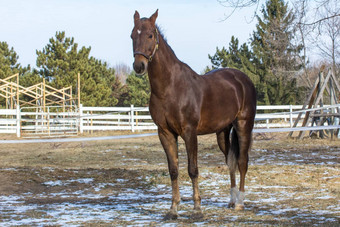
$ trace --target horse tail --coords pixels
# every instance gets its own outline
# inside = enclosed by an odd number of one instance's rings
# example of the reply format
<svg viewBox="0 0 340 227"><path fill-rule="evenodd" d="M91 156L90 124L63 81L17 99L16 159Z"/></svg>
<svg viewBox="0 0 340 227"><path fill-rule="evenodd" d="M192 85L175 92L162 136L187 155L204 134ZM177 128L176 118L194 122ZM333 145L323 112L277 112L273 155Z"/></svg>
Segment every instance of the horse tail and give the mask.
<svg viewBox="0 0 340 227"><path fill-rule="evenodd" d="M229 150L228 155L227 164L231 172L235 172L236 170L238 160L240 152L239 141L237 133L235 129L233 127L232 132L231 148L230 151Z"/></svg>

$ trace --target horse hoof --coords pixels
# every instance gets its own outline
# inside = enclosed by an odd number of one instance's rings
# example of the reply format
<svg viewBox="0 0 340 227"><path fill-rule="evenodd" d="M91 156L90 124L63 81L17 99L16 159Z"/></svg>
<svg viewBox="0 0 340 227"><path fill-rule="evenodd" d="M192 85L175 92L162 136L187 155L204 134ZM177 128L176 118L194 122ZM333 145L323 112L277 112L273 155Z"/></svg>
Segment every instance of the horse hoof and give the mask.
<svg viewBox="0 0 340 227"><path fill-rule="evenodd" d="M235 207L235 203L229 203L228 206L228 208L234 208Z"/></svg>
<svg viewBox="0 0 340 227"><path fill-rule="evenodd" d="M237 211L241 211L244 210L244 205L240 204L236 204L235 207L236 212Z"/></svg>
<svg viewBox="0 0 340 227"><path fill-rule="evenodd" d="M191 215L191 219L196 220L200 220L204 218L203 212L200 210L196 210L198 211L193 211L195 212Z"/></svg>
<svg viewBox="0 0 340 227"><path fill-rule="evenodd" d="M165 215L164 219L165 221L168 220L175 220L179 217L178 216L177 212L171 211L170 211Z"/></svg>

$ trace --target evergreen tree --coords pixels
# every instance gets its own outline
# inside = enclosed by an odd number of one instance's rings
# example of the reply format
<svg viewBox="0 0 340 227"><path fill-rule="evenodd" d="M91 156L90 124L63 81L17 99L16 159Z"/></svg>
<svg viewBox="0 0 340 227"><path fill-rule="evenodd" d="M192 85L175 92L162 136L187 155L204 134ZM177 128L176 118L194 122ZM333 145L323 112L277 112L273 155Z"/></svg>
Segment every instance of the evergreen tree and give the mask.
<svg viewBox="0 0 340 227"><path fill-rule="evenodd" d="M258 23L251 39L251 42L253 53L257 62L258 74L260 77L261 86L258 91L259 96L264 104L287 104L289 103L294 104L299 98L297 91L299 90L296 84L296 75L301 66L298 60L298 55L302 48L300 47L295 47L292 42L294 37L294 29L293 24L294 16L292 11L288 9L288 5L282 0L269 0L261 10L263 18L257 16Z"/></svg>
<svg viewBox="0 0 340 227"><path fill-rule="evenodd" d="M74 42L74 38L69 38L65 36L65 32L57 32L55 38L51 38L49 44L41 51L37 51L37 66L40 67L39 74L44 78L54 87L58 89L72 85L73 93L76 94L77 82L77 76L80 72L81 83L81 103L86 106L115 106L118 102L119 91L122 86L118 79L116 78L114 68L109 67L107 63L90 56L91 47L83 47L78 50L78 44Z"/></svg>
<svg viewBox="0 0 340 227"><path fill-rule="evenodd" d="M214 68L221 67L229 67L239 69L248 75L254 83L257 91L258 104L294 104L301 99L300 94L301 88L297 88L297 72L301 67L298 56L303 47L296 47L293 45L294 31L293 24L294 16L291 10L288 9L288 5L282 0L268 0L262 10L262 17L257 16L258 23L251 39L251 48L245 43L239 47L239 42L237 38L232 37L227 51L224 47L219 51L218 47L214 56L209 56Z"/></svg>
<svg viewBox="0 0 340 227"><path fill-rule="evenodd" d="M209 59L210 59L213 65L213 68L225 67L234 68L238 68L241 64L239 57L239 46L238 48L239 43L238 39L233 36L232 36L229 44L229 48L227 51L224 46L220 51L218 47L216 48L216 52L214 56L209 55Z"/></svg>
<svg viewBox="0 0 340 227"><path fill-rule="evenodd" d="M0 42L0 79L4 79L17 73L19 73L20 78L19 79L19 84L25 87L25 83L28 78L31 78L32 74L31 70L30 69L30 64L26 67L22 67L18 61L19 57L17 53L15 51L13 47L9 48L8 44L5 42ZM2 97L0 97L0 106L5 107L6 107L6 98ZM0 82L0 86L4 84Z"/></svg>
<svg viewBox="0 0 340 227"><path fill-rule="evenodd" d="M5 42L0 42L0 79L3 79L12 75L18 73L22 75L30 70L30 66L26 67L22 67L18 61L19 57L17 53L15 51L13 47L9 48L8 44Z"/></svg>
<svg viewBox="0 0 340 227"><path fill-rule="evenodd" d="M37 71L33 69L32 71L28 71L24 73L26 74L20 75L20 85L24 87L29 87L31 86L42 82L42 79L39 75Z"/></svg>
<svg viewBox="0 0 340 227"><path fill-rule="evenodd" d="M123 94L121 98L121 102L124 106L128 106L132 104L135 106L148 106L151 92L147 74L143 76L137 76L133 71L128 77L126 81L127 86L127 90L125 94Z"/></svg>
<svg viewBox="0 0 340 227"><path fill-rule="evenodd" d="M245 43L239 47L239 40L232 35L229 45L229 49L227 50L223 47L220 51L218 47L214 56L208 55L213 65L213 68L226 67L238 69L248 75L255 85L256 88L262 86L258 83L260 82L259 77L257 74L257 69L255 66L255 60L253 54L249 49L248 45Z"/></svg>
<svg viewBox="0 0 340 227"><path fill-rule="evenodd" d="M52 82L62 77L62 81L53 82L59 85L62 85L59 83L64 83L68 84L75 79L73 76L75 70L85 69L89 56L91 48L87 48L83 47L78 51L78 44L74 42L74 38L65 37L65 32L57 32L54 38L50 38L49 43L44 47L42 51L36 51L37 55L37 67L39 67L39 74L48 81Z"/></svg>

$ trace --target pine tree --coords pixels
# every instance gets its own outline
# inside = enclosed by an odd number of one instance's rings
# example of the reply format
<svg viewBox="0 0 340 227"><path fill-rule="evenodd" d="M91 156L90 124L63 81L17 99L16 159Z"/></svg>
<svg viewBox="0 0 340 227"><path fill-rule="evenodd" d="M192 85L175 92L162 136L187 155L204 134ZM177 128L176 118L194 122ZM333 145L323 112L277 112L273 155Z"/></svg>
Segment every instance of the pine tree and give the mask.
<svg viewBox="0 0 340 227"><path fill-rule="evenodd" d="M294 36L294 28L293 26L294 16L292 11L288 9L288 5L282 0L269 0L261 10L263 18L257 16L258 23L251 39L251 44L254 55L257 62L258 71L262 85L258 93L264 104L282 104L295 103L298 97L295 73L302 67L297 57L302 48L300 47L295 47L292 43Z"/></svg>
<svg viewBox="0 0 340 227"><path fill-rule="evenodd" d="M224 46L220 51L218 47L216 48L216 52L213 56L209 55L209 58L211 61L214 69L215 68L224 67L235 68L239 69L241 64L239 56L239 46L238 48L239 43L238 39L233 36L232 36L229 44L229 48L227 51Z"/></svg>
<svg viewBox="0 0 340 227"><path fill-rule="evenodd" d="M37 66L40 67L39 74L44 78L54 87L58 89L65 87L72 86L74 95L76 94L77 80L78 73L80 73L81 82L81 103L86 106L115 106L118 102L118 98L121 87L123 86L115 75L115 71L113 68L109 67L107 63L90 56L91 47L83 47L78 50L78 44L74 42L74 38L69 38L65 36L65 32L57 32L55 38L51 38L45 48L41 51L37 51Z"/></svg>
<svg viewBox="0 0 340 227"><path fill-rule="evenodd" d="M75 77L79 70L84 71L87 67L87 65L91 48L82 47L78 52L78 44L74 42L74 38L69 38L65 36L65 32L57 32L54 38L50 38L49 43L44 47L42 51L37 51L37 65L39 72L39 74L49 82L58 87L65 86L69 86L72 81L76 81Z"/></svg>
<svg viewBox="0 0 340 227"><path fill-rule="evenodd" d="M30 69L30 64L26 67L22 67L18 61L19 57L17 53L15 51L13 47L9 48L8 44L5 42L0 42L0 79L3 79L18 73L20 77L19 82L20 85L25 86L25 82L33 78L37 78L36 75L31 75L33 74ZM0 106L5 107L6 107L6 100L4 97L0 97ZM4 85L4 84L0 82L0 85Z"/></svg>
<svg viewBox="0 0 340 227"><path fill-rule="evenodd" d="M124 106L128 106L132 104L135 106L146 106L149 104L149 100L151 92L147 74L143 76L137 76L133 71L128 77L126 81L127 85L127 92L121 98L123 99L122 102Z"/></svg>
<svg viewBox="0 0 340 227"><path fill-rule="evenodd" d="M0 79L3 79L12 75L16 73L23 74L29 71L30 70L30 66L29 65L26 67L22 67L18 61L19 57L17 53L15 51L13 47L9 48L7 42L0 42Z"/></svg>
<svg viewBox="0 0 340 227"><path fill-rule="evenodd" d="M246 43L242 44L239 48L239 40L232 35L228 50L223 47L220 51L218 47L214 56L210 56L209 54L209 58L213 64L213 68L226 67L238 69L248 75L255 85L256 88L261 87L260 82L259 76L257 74L257 69L254 58L253 54Z"/></svg>
<svg viewBox="0 0 340 227"><path fill-rule="evenodd" d="M301 67L298 56L302 49L301 45L297 47L293 45L294 31L293 23L294 17L292 11L288 9L288 5L282 0L268 0L262 10L262 16L257 16L258 23L250 41L250 47L245 43L240 46L237 38L233 37L231 39L228 50L223 47L220 51L218 47L214 56L209 56L214 68L223 67L229 67L239 69L248 75L254 83L257 91L257 96L258 104L293 104L300 100L302 95L300 91L304 88L297 87L297 79L295 76Z"/></svg>

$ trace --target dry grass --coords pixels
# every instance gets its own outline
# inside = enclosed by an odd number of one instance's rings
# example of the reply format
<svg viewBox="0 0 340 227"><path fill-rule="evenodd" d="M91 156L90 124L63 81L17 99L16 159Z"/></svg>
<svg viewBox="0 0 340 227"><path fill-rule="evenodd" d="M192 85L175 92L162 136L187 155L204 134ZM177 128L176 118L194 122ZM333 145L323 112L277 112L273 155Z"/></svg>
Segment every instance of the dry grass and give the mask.
<svg viewBox="0 0 340 227"><path fill-rule="evenodd" d="M10 219L16 225L28 220L30 225L40 224L53 225L159 225L164 224L162 217L169 207L171 191L165 154L156 136L135 139L83 142L40 144L0 145L0 189L0 223L10 223ZM340 182L339 161L340 141L306 139L301 141L287 139L285 134L257 135L253 143L253 148L250 154L250 164L247 176L246 211L238 212L227 208L229 197L229 178L223 155L218 149L214 135L200 136L199 141L200 189L205 217L201 220L190 219L192 213L191 184L187 172L186 155L183 141L179 140L180 178L180 187L183 200L180 206L180 219L168 222L181 226L201 224L210 225L246 225L259 226L268 225L291 226L296 225L305 226L313 225L338 226L340 214ZM19 197L12 203L7 201L12 196ZM19 210L26 206L30 207L23 212ZM5 203L10 203L10 207L6 207Z"/></svg>

